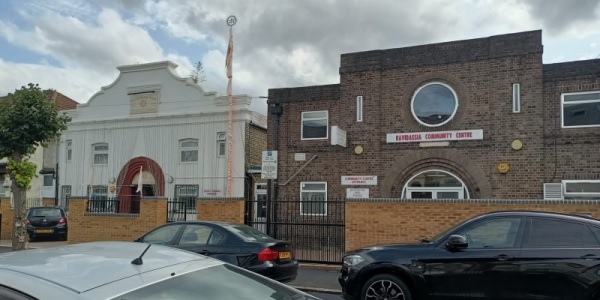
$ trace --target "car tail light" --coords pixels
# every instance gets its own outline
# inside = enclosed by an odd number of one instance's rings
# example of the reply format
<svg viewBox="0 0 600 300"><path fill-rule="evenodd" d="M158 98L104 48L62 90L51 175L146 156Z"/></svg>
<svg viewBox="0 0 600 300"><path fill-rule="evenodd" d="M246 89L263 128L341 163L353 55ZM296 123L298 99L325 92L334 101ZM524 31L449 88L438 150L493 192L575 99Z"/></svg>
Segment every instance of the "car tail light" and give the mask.
<svg viewBox="0 0 600 300"><path fill-rule="evenodd" d="M65 219L64 217L60 219L58 223L60 225L65 225L67 221L66 218Z"/></svg>
<svg viewBox="0 0 600 300"><path fill-rule="evenodd" d="M258 259L261 261L270 261L278 259L279 253L278 251L275 251L269 248L264 248L258 255Z"/></svg>

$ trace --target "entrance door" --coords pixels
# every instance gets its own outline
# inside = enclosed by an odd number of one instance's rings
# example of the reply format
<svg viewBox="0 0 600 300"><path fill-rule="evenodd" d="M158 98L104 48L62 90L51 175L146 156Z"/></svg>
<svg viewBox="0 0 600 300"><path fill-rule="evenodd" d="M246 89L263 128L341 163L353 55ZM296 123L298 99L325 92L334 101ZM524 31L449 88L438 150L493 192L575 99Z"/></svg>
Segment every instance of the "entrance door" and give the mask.
<svg viewBox="0 0 600 300"><path fill-rule="evenodd" d="M425 188L407 187L407 192L406 194L408 199L460 199L464 198L464 188L433 188L435 187Z"/></svg>
<svg viewBox="0 0 600 300"><path fill-rule="evenodd" d="M255 192L254 197L254 205L253 209L254 213L254 228L263 232L266 233L267 203L268 198L267 197L267 190L265 184L256 184Z"/></svg>

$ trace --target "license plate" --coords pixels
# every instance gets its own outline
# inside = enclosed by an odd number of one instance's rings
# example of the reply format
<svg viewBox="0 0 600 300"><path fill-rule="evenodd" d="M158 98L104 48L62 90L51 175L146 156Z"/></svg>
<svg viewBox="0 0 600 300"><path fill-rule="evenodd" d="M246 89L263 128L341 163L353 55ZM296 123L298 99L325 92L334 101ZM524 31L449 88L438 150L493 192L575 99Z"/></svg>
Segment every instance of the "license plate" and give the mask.
<svg viewBox="0 0 600 300"><path fill-rule="evenodd" d="M36 229L35 232L38 233L53 233L53 229Z"/></svg>
<svg viewBox="0 0 600 300"><path fill-rule="evenodd" d="M279 259L290 259L291 257L291 256L290 252L279 252Z"/></svg>

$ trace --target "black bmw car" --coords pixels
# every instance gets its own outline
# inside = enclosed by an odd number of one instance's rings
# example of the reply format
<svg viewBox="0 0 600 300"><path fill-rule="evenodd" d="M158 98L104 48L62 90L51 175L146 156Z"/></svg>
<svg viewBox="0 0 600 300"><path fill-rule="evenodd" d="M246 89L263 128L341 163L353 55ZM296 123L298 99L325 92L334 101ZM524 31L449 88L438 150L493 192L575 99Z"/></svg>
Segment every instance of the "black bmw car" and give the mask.
<svg viewBox="0 0 600 300"><path fill-rule="evenodd" d="M170 223L156 228L134 241L169 246L213 257L226 262L242 267L281 282L288 282L296 279L298 268L298 263L295 257L295 251L289 242L277 240L249 226L235 223L198 221L188 221Z"/></svg>
<svg viewBox="0 0 600 300"><path fill-rule="evenodd" d="M413 244L374 246L352 251L345 255L339 279L345 299L362 300L387 299L547 299L600 299L600 221L589 217L546 212L507 211L489 213L472 218L432 238Z"/></svg>
<svg viewBox="0 0 600 300"><path fill-rule="evenodd" d="M68 230L67 216L65 211L60 207L31 207L27 214L27 229L30 241L40 238L50 238L63 240L67 240Z"/></svg>

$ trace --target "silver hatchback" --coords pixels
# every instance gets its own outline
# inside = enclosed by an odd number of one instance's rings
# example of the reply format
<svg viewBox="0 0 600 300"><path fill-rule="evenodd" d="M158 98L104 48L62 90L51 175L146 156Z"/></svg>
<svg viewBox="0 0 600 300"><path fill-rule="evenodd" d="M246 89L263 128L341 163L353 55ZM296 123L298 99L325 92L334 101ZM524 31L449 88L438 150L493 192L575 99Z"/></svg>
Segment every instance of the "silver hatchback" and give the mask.
<svg viewBox="0 0 600 300"><path fill-rule="evenodd" d="M267 278L215 259L189 252L168 247L140 243L118 242L92 242L58 247L11 252L0 255L0 299L108 299L115 300L138 299L227 300L290 299L319 299Z"/></svg>

